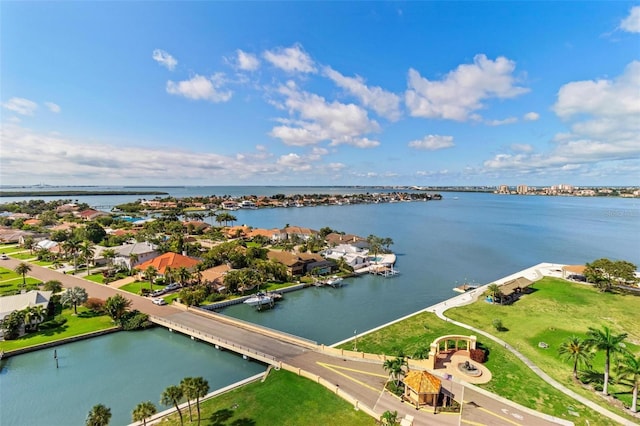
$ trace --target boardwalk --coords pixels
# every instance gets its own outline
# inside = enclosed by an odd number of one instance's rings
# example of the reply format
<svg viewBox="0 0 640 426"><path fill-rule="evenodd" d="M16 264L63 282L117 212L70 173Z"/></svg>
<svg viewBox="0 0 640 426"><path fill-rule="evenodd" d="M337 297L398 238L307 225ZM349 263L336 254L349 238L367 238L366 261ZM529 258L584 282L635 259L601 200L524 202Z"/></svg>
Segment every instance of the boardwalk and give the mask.
<svg viewBox="0 0 640 426"><path fill-rule="evenodd" d="M212 344L212 350L227 349L265 363L294 372L324 386L358 408L378 418L387 410L399 412L399 419L412 415L414 425L458 425L462 423L474 425L548 425L557 423L540 417L534 412L482 390L458 381L443 380L443 388L454 394L456 400L463 401L462 413L444 414L434 414L428 407L418 410L383 390L389 374L382 368L382 360L356 358L352 352L346 355L337 350L323 346L302 338L241 321L218 314L191 310L187 311L170 306L155 306L150 299L41 267L32 264L31 276L43 281L58 280L66 287L80 286L86 289L90 296L105 299L116 294L122 294L132 301L132 307L150 315L150 319L157 324ZM2 263L3 267L14 268L20 262L9 260Z"/></svg>

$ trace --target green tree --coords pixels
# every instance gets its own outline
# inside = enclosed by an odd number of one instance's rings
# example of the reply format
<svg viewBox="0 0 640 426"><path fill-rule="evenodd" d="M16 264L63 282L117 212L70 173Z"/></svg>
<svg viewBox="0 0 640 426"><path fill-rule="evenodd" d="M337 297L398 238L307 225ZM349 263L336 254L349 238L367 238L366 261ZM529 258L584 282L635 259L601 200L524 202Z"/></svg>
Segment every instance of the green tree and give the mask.
<svg viewBox="0 0 640 426"><path fill-rule="evenodd" d="M86 241L81 244L79 251L82 257L86 263L87 275L89 275L90 269L90 265L92 264L95 251L93 245L90 241Z"/></svg>
<svg viewBox="0 0 640 426"><path fill-rule="evenodd" d="M588 282L593 283L596 287L602 291L610 291L613 285L624 285L636 283L638 280L634 274L637 269L636 265L626 261L612 261L606 258L602 258L586 264L584 274Z"/></svg>
<svg viewBox="0 0 640 426"><path fill-rule="evenodd" d="M576 336L571 336L564 341L558 348L558 352L561 357L572 362L573 364L573 375L574 379L578 379L578 366L581 364L589 368L591 367L591 361L593 357L593 354L588 344L583 340Z"/></svg>
<svg viewBox="0 0 640 426"><path fill-rule="evenodd" d="M86 426L107 426L109 423L112 415L110 408L109 408L102 404L97 404L91 409L85 422Z"/></svg>
<svg viewBox="0 0 640 426"><path fill-rule="evenodd" d="M110 269L113 265L113 260L116 256L117 255L116 250L108 248L110 249L106 249L102 252L102 256L107 260L107 265Z"/></svg>
<svg viewBox="0 0 640 426"><path fill-rule="evenodd" d="M86 302L88 298L88 294L84 288L75 286L75 287L67 289L62 295L60 300L63 305L69 305L73 306L75 315L77 315L77 306L82 304Z"/></svg>
<svg viewBox="0 0 640 426"><path fill-rule="evenodd" d="M104 308L108 315L112 318L114 322L119 323L121 319L125 314L130 306L132 302L128 299L119 294L110 297L106 300Z"/></svg>
<svg viewBox="0 0 640 426"><path fill-rule="evenodd" d="M193 389L193 384L194 378L190 377L186 377L181 380L180 384L180 388L182 389L184 397L187 399L189 414L189 421L191 422L193 421L192 417L191 400L194 393Z"/></svg>
<svg viewBox="0 0 640 426"><path fill-rule="evenodd" d="M382 250L383 239L377 236L371 234L367 237L367 241L369 245L369 253L373 253L374 257L377 257L378 253Z"/></svg>
<svg viewBox="0 0 640 426"><path fill-rule="evenodd" d="M172 405L175 407L179 415L180 420L180 424L183 425L183 418L182 413L179 407L180 402L184 398L184 394L183 389L179 386L171 385L164 390L162 394L160 403L167 406Z"/></svg>
<svg viewBox="0 0 640 426"><path fill-rule="evenodd" d="M632 387L632 400L631 411L635 413L637 411L638 390L640 385L640 356L635 356L631 354L627 354L617 368L618 381Z"/></svg>
<svg viewBox="0 0 640 426"><path fill-rule="evenodd" d="M22 262L17 266L16 266L14 270L17 274L22 275L22 288L26 287L26 275L30 272L32 268L31 267L28 263Z"/></svg>
<svg viewBox="0 0 640 426"><path fill-rule="evenodd" d="M137 405L134 409L132 413L132 418L134 422L142 421L144 426L146 426L146 419L157 413L157 409L155 405L150 401L145 401L147 402L142 402Z"/></svg>
<svg viewBox="0 0 640 426"><path fill-rule="evenodd" d="M381 417L381 420L382 424L389 426L395 426L399 425L398 418L398 413L397 411L393 411L386 410Z"/></svg>
<svg viewBox="0 0 640 426"><path fill-rule="evenodd" d="M73 257L74 265L74 270L78 269L77 268L77 259L80 248L82 244L80 240L74 238L66 240L63 244L63 249L67 255L71 255Z"/></svg>
<svg viewBox="0 0 640 426"><path fill-rule="evenodd" d="M502 293L500 289L500 286L495 283L492 283L487 287L486 294L492 298L492 304L495 304L498 298L502 299Z"/></svg>
<svg viewBox="0 0 640 426"><path fill-rule="evenodd" d="M153 266L151 265L147 267L147 268L144 272L145 279L146 278L149 282L149 289L151 292L153 283L158 274L158 270Z"/></svg>
<svg viewBox="0 0 640 426"><path fill-rule="evenodd" d="M78 228L78 230L81 230L82 239L88 240L95 244L99 243L107 236L105 229L101 225L96 222L89 222L86 227L82 228Z"/></svg>
<svg viewBox="0 0 640 426"><path fill-rule="evenodd" d="M192 395L196 400L196 405L198 417L198 426L200 426L200 399L206 396L209 391L209 386L208 381L201 377L195 377L191 383Z"/></svg>
<svg viewBox="0 0 640 426"><path fill-rule="evenodd" d="M385 371L389 372L391 380L395 380L396 386L399 386L401 377L404 371L403 368L407 366L408 362L403 354L401 354L392 359L388 359L383 363L383 367Z"/></svg>
<svg viewBox="0 0 640 426"><path fill-rule="evenodd" d="M59 292L62 291L62 284L60 281L56 280L52 280L45 282L43 286L44 290L48 291L52 291L54 294Z"/></svg>
<svg viewBox="0 0 640 426"><path fill-rule="evenodd" d="M24 324L24 314L20 311L13 311L2 320L0 327L2 328L5 341L6 340L11 340L15 339L19 336L21 331Z"/></svg>
<svg viewBox="0 0 640 426"><path fill-rule="evenodd" d="M603 326L601 331L590 326L587 333L587 338L584 342L590 347L599 351L604 351L605 355L604 375L603 394L608 396L608 386L610 374L610 363L612 355L628 353L623 343L627 337L627 333L617 334L613 334L608 327Z"/></svg>
<svg viewBox="0 0 640 426"><path fill-rule="evenodd" d="M187 268L183 266L180 266L175 272L178 279L180 283L183 287L187 285L185 284L190 280L192 275L191 271Z"/></svg>

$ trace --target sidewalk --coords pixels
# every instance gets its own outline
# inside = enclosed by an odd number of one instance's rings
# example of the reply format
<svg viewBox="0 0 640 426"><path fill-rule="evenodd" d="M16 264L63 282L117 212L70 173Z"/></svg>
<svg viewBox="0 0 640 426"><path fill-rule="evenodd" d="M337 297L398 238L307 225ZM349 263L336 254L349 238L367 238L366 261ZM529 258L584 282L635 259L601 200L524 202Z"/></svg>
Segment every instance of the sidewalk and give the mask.
<svg viewBox="0 0 640 426"><path fill-rule="evenodd" d="M460 307L474 302L483 295L484 289L490 284L488 284L472 291L433 306L429 310L434 312L439 318L484 336L496 342L510 351L542 379L561 392L620 424L624 425L633 426L635 423L626 419L619 415L608 410L602 406L574 392L552 378L516 349L501 339L469 325L456 321L450 319L444 315L445 311L452 307ZM515 278L523 276L534 281L538 280L546 276L560 277L562 265L546 263L542 263L534 266L501 279L493 282L500 284Z"/></svg>

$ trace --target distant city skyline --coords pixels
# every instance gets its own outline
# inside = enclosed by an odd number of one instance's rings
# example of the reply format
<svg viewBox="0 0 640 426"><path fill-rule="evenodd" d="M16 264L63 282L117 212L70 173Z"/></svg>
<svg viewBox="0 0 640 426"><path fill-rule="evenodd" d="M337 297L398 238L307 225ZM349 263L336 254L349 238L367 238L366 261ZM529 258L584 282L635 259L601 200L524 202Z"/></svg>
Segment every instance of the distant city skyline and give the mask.
<svg viewBox="0 0 640 426"><path fill-rule="evenodd" d="M631 186L640 184L640 5L636 2L2 2L0 18L0 185L284 185L549 186L564 182L573 186Z"/></svg>

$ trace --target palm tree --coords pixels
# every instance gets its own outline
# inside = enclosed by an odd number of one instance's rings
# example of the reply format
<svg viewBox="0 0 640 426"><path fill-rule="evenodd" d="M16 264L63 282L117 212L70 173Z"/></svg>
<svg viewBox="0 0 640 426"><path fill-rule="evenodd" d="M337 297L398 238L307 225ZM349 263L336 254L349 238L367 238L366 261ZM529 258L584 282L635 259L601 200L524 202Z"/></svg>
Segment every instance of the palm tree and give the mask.
<svg viewBox="0 0 640 426"><path fill-rule="evenodd" d="M80 251L81 255L85 261L87 270L87 275L89 275L90 270L90 266L93 261L93 258L95 251L91 242L87 241L85 241L80 247Z"/></svg>
<svg viewBox="0 0 640 426"><path fill-rule="evenodd" d="M183 399L184 395L183 389L179 386L171 385L164 390L161 396L161 404L166 405L174 405L179 415L180 420L180 424L183 425L183 417L181 411L179 407L180 401Z"/></svg>
<svg viewBox="0 0 640 426"><path fill-rule="evenodd" d="M113 265L113 260L116 256L117 255L116 250L108 248L110 249L105 249L102 253L103 257L107 260L107 265L110 269Z"/></svg>
<svg viewBox="0 0 640 426"><path fill-rule="evenodd" d="M209 386L208 381L201 377L197 377L193 379L191 387L193 390L193 394L196 399L196 404L198 416L198 426L200 426L200 408L199 403L201 398L206 396L209 390Z"/></svg>
<svg viewBox="0 0 640 426"><path fill-rule="evenodd" d="M155 405L150 401L145 401L147 402L142 402L137 405L134 409L132 413L132 418L134 422L142 421L144 426L146 426L146 419L157 413L157 409Z"/></svg>
<svg viewBox="0 0 640 426"><path fill-rule="evenodd" d="M132 301L128 299L119 294L109 297L106 301L104 307L108 315L112 318L114 322L118 323L121 318L123 317L127 310L131 305Z"/></svg>
<svg viewBox="0 0 640 426"><path fill-rule="evenodd" d="M139 259L139 255L135 253L131 253L129 256L129 260L130 270L133 271L135 263L137 263Z"/></svg>
<svg viewBox="0 0 640 426"><path fill-rule="evenodd" d="M150 265L144 272L145 277L149 280L149 288L151 292L152 290L152 286L155 279L157 277L158 271L155 267Z"/></svg>
<svg viewBox="0 0 640 426"><path fill-rule="evenodd" d="M637 407L638 391L640 384L640 356L634 356L631 354L627 354L617 368L618 380L632 387L632 401L631 412L638 412Z"/></svg>
<svg viewBox="0 0 640 426"><path fill-rule="evenodd" d="M396 386L398 386L400 382L400 377L403 372L403 367L407 366L408 362L403 355L399 355L392 359L388 359L383 363L383 368L390 373L390 379L394 379L396 383Z"/></svg>
<svg viewBox="0 0 640 426"><path fill-rule="evenodd" d="M30 272L31 271L31 267L28 263L22 262L14 269L15 273L22 275L22 288L26 287L26 274Z"/></svg>
<svg viewBox="0 0 640 426"><path fill-rule="evenodd" d="M492 299L492 304L496 304L495 303L498 298L502 299L502 293L498 284L494 283L491 283L487 288L486 294L488 294Z"/></svg>
<svg viewBox="0 0 640 426"><path fill-rule="evenodd" d="M74 270L78 269L77 268L77 255L80 249L81 245L81 241L74 239L68 239L70 240L66 240L63 244L63 248L65 252L65 253L70 254L73 256L74 262Z"/></svg>
<svg viewBox="0 0 640 426"><path fill-rule="evenodd" d="M86 290L84 288L75 286L75 287L67 289L61 296L61 302L63 306L68 304L73 306L75 315L77 315L77 306L87 301L88 297Z"/></svg>
<svg viewBox="0 0 640 426"><path fill-rule="evenodd" d="M111 409L102 404L98 404L91 409L85 422L86 426L107 426L111 418Z"/></svg>
<svg viewBox="0 0 640 426"><path fill-rule="evenodd" d="M53 294L58 293L63 290L62 289L62 283L59 281L55 280L52 280L45 282L43 286L44 290L48 291L52 291Z"/></svg>
<svg viewBox="0 0 640 426"><path fill-rule="evenodd" d="M164 278L165 276L165 284L170 284L174 281L175 275L175 271L169 266L168 265L165 269Z"/></svg>
<svg viewBox="0 0 640 426"><path fill-rule="evenodd" d="M190 270L183 266L177 269L176 274L182 286L184 287L187 281L190 280L192 274Z"/></svg>
<svg viewBox="0 0 640 426"><path fill-rule="evenodd" d="M564 358L573 362L573 375L574 379L578 379L577 369L579 364L582 364L590 368L591 364L590 362L593 357L593 353L591 351L589 346L583 340L576 336L571 336L561 344L558 350L559 355Z"/></svg>
<svg viewBox="0 0 640 426"><path fill-rule="evenodd" d="M186 397L188 405L189 413L189 419L192 423L192 418L191 401L194 391L192 390L193 386L193 382L194 378L190 377L186 377L181 380L180 384L180 388L182 389L184 397Z"/></svg>
<svg viewBox="0 0 640 426"><path fill-rule="evenodd" d="M611 355L622 354L627 352L626 348L624 347L623 342L627 337L626 332L618 335L612 334L609 328L604 325L601 330L589 327L585 343L596 350L605 352L604 378L603 391L603 395L608 395L608 385L610 373L610 361Z"/></svg>

